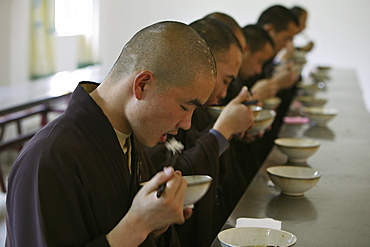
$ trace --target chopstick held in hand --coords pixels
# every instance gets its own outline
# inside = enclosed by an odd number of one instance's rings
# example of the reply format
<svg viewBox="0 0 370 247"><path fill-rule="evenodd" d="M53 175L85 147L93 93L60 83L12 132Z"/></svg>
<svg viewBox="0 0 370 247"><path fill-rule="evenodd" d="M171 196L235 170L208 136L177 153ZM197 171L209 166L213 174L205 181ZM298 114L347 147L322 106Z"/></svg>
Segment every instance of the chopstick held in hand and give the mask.
<svg viewBox="0 0 370 247"><path fill-rule="evenodd" d="M159 198L160 198L165 189L166 185L166 183L161 184L158 188L157 191L156 195L158 199Z"/></svg>
<svg viewBox="0 0 370 247"><path fill-rule="evenodd" d="M249 101L245 101L241 103L248 106L249 105L256 105L258 102L258 100L253 100Z"/></svg>
<svg viewBox="0 0 370 247"><path fill-rule="evenodd" d="M167 156L168 161L169 161L167 166L169 166L174 167L178 158L179 154L184 147L183 146L183 145L174 138L172 138L165 143L166 148L170 151L172 152L172 157L169 152ZM166 186L166 183L163 183L158 187L156 195L158 199L159 198L160 198L164 191Z"/></svg>

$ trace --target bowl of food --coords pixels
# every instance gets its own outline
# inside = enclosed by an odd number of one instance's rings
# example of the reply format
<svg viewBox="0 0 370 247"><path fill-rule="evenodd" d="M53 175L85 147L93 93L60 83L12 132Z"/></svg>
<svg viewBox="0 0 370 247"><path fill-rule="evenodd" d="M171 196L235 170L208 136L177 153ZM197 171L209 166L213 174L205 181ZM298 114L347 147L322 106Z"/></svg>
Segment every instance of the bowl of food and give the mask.
<svg viewBox="0 0 370 247"><path fill-rule="evenodd" d="M257 117L263 109L261 106L253 105L251 106L252 112L254 117Z"/></svg>
<svg viewBox="0 0 370 247"><path fill-rule="evenodd" d="M295 50L297 51L294 51L293 55L293 59L296 61L306 61L306 59L307 51L299 50Z"/></svg>
<svg viewBox="0 0 370 247"><path fill-rule="evenodd" d="M221 246L226 247L264 247L289 246L293 246L297 241L297 237L291 233L281 230L268 228L254 227L241 227L239 228L230 228L222 231L218 234L218 238L221 244Z"/></svg>
<svg viewBox="0 0 370 247"><path fill-rule="evenodd" d="M218 117L223 109L224 109L225 106L209 106L208 109L209 114L213 117L211 118L218 118Z"/></svg>
<svg viewBox="0 0 370 247"><path fill-rule="evenodd" d="M313 83L315 84L300 84L299 83L298 88L302 90L305 95L314 97L315 95L320 89L317 84Z"/></svg>
<svg viewBox="0 0 370 247"><path fill-rule="evenodd" d="M317 82L322 81L326 81L330 80L330 76L328 75L328 71L326 70L317 70L319 71L311 72L310 74L315 81Z"/></svg>
<svg viewBox="0 0 370 247"><path fill-rule="evenodd" d="M247 132L254 136L260 134L258 133L263 132L269 127L270 127L274 120L276 116L276 112L274 110L270 110L264 109L255 117L254 122L254 126Z"/></svg>
<svg viewBox="0 0 370 247"><path fill-rule="evenodd" d="M210 176L206 175L187 175L189 176L184 176L188 184L185 197L184 204L185 207L191 207L203 197L206 193L211 185L212 179Z"/></svg>
<svg viewBox="0 0 370 247"><path fill-rule="evenodd" d="M296 99L297 100L302 103L303 106L308 107L318 107L322 106L326 104L327 100L323 98L317 98L312 96L308 96L308 95L306 96L297 96Z"/></svg>
<svg viewBox="0 0 370 247"><path fill-rule="evenodd" d="M303 138L278 138L274 140L274 142L278 149L283 153L288 156L288 163L298 164L301 163L306 163L307 158L313 155L317 150L320 146L320 142L319 142L315 140Z"/></svg>
<svg viewBox="0 0 370 247"><path fill-rule="evenodd" d="M275 184L276 188L280 190L282 194L292 196L303 196L305 192L306 192L313 188L317 183L322 175L318 171L314 169L309 167L295 166L274 166L272 167L268 167L266 170L271 180Z"/></svg>
<svg viewBox="0 0 370 247"><path fill-rule="evenodd" d="M272 97L262 100L264 110L265 109L275 110L280 104L281 102L281 99L278 97Z"/></svg>
<svg viewBox="0 0 370 247"><path fill-rule="evenodd" d="M223 109L226 107L224 106L209 106L208 109L208 111L213 118L218 118L218 117ZM251 105L252 112L254 117L256 117L262 109L262 107L255 105Z"/></svg>
<svg viewBox="0 0 370 247"><path fill-rule="evenodd" d="M185 193L184 206L185 207L193 207L193 205L197 202L205 195L209 188L213 179L210 176L206 175L188 175L183 177L187 182L187 188ZM157 194L158 198L163 192L164 194L166 184L164 184L158 188ZM143 186L148 182L143 182L139 184Z"/></svg>
<svg viewBox="0 0 370 247"><path fill-rule="evenodd" d="M332 68L329 66L325 66L319 65L318 67L317 65L317 70L320 71L330 71Z"/></svg>
<svg viewBox="0 0 370 247"><path fill-rule="evenodd" d="M302 110L304 114L308 116L308 118L318 126L326 126L328 122L334 118L337 114L338 113L337 109L333 108L321 107L304 107Z"/></svg>

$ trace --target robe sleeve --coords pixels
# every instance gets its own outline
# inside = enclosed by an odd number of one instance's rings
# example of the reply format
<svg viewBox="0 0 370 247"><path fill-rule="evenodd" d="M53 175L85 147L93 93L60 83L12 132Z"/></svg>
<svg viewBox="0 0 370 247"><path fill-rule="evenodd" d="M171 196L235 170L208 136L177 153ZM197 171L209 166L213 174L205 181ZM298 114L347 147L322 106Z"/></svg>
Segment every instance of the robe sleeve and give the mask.
<svg viewBox="0 0 370 247"><path fill-rule="evenodd" d="M206 175L215 175L215 169L217 169L218 160L219 156L219 150L218 143L217 139L214 134L210 133L205 133L196 140L194 145L180 154L175 157L172 154L163 144L159 144L153 148L149 149L146 149L157 171L162 170L166 166L170 165L181 171L185 175L201 174Z"/></svg>
<svg viewBox="0 0 370 247"><path fill-rule="evenodd" d="M218 165L219 151L217 139L214 135L210 133L206 133L197 139L194 146L182 152L180 156L176 162L175 167L182 171L184 175L198 174L214 176L218 174Z"/></svg>

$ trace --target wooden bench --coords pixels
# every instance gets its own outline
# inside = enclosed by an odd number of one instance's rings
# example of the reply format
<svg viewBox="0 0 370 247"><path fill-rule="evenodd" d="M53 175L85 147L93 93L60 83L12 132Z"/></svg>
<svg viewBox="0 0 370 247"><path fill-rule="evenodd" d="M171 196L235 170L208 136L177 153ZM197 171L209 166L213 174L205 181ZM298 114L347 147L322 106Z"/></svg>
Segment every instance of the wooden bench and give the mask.
<svg viewBox="0 0 370 247"><path fill-rule="evenodd" d="M25 102L24 104L20 105L13 106L12 108L4 108L0 110L0 152L5 151L3 150L14 148L20 151L24 144L35 135L38 130L48 123L48 114L51 112L56 112L60 113L64 111L63 106L61 109L60 105L64 105L68 100L71 93L65 93L65 94L43 98L41 100L35 101ZM40 124L34 130L28 131L24 131L24 127L22 124L24 120L36 115L40 115L41 119ZM7 128L11 125L15 125L16 129L16 134L15 136L5 140L4 136ZM6 187L4 179L4 175L0 164L0 183L1 191L5 193L6 191Z"/></svg>

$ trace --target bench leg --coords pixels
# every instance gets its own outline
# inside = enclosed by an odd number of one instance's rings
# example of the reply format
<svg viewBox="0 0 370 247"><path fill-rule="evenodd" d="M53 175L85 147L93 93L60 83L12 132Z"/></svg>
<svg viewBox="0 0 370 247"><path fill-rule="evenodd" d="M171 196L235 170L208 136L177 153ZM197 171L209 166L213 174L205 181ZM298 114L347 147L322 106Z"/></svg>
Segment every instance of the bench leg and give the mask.
<svg viewBox="0 0 370 247"><path fill-rule="evenodd" d="M1 191L4 193L6 193L6 188L4 179L3 174L1 167L0 165L0 183Z"/></svg>

